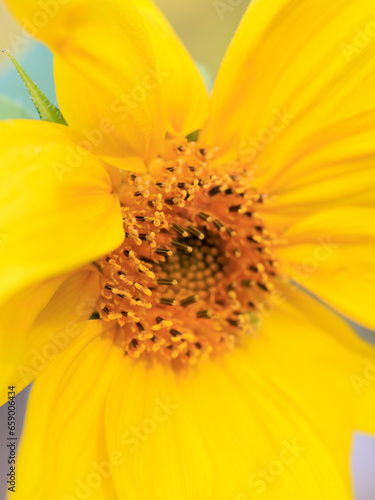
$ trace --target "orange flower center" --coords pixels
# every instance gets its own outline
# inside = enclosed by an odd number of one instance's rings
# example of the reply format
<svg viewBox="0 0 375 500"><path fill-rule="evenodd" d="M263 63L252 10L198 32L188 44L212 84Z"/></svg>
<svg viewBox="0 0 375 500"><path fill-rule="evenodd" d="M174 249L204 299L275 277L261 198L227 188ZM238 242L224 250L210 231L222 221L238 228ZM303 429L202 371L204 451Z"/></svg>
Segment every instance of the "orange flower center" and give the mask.
<svg viewBox="0 0 375 500"><path fill-rule="evenodd" d="M195 364L198 359L211 353L231 349L244 338L250 336L257 304L272 287L272 281L277 273L277 262L273 256L272 248L274 237L267 231L256 209L266 201L265 195L252 188L252 171L237 162L216 168L209 167L214 152L201 147L197 143L169 141L164 155L154 161L150 168L150 174L139 176L130 173L122 184L120 192L125 238L120 247L96 263L101 271L102 290L97 305L97 311L102 320L112 323L111 334L127 355L136 358L142 355L156 355L178 363Z"/></svg>

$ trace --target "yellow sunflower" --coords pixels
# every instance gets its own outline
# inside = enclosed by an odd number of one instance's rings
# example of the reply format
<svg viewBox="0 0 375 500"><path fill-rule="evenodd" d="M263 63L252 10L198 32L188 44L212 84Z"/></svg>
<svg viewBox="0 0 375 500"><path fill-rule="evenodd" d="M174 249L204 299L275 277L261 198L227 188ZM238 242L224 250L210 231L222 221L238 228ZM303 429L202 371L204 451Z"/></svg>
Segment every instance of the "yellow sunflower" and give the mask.
<svg viewBox="0 0 375 500"><path fill-rule="evenodd" d="M57 100L68 126L40 121L1 122L1 315L2 391L5 403L9 385L20 391L34 379L22 443L16 466L16 491L9 498L33 500L190 500L311 499L344 500L352 497L349 460L354 431L375 432L375 350L359 339L337 312L370 328L374 327L375 252L374 85L375 75L375 22L371 0L263 0L251 3L225 57L210 100L194 64L162 15L149 0L6 0L22 25L54 51Z"/></svg>

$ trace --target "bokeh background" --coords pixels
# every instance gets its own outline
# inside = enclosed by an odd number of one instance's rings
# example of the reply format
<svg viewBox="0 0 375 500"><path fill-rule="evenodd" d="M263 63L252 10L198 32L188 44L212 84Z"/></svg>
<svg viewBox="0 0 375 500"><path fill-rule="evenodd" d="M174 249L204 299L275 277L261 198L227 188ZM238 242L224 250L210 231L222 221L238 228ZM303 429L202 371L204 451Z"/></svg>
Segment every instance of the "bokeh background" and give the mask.
<svg viewBox="0 0 375 500"><path fill-rule="evenodd" d="M226 2L229 9L220 16L215 6L215 0L156 0L193 56L205 78L207 85L211 88L225 51L250 0L238 1L235 7ZM56 102L53 81L52 56L46 48L33 41L21 42L19 38L20 28L7 12L1 0L0 1L0 50L4 48L12 49L15 56L52 102ZM0 119L10 116L17 118L37 118L38 116L22 83L6 55L0 52ZM375 500L375 440L363 435L356 435L352 460L356 500ZM6 440L7 422L7 405L0 408L0 500L5 500L6 484L6 473L8 472ZM17 430L19 435L22 425L29 389L25 389L17 398ZM360 334L370 340L371 335L367 332L357 328Z"/></svg>

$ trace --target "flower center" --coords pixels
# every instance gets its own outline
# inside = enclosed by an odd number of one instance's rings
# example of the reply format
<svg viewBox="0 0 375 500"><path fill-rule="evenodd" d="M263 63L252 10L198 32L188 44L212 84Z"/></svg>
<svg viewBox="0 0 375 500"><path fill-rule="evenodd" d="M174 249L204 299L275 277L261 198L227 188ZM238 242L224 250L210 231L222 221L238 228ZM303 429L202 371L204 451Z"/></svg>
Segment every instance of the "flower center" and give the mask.
<svg viewBox="0 0 375 500"><path fill-rule="evenodd" d="M179 363L195 364L200 357L230 349L252 333L252 315L256 314L257 305L272 288L272 281L277 273L277 265L272 252L273 237L267 230L257 212L258 206L266 201L265 195L252 188L252 172L243 165L236 162L215 168L209 166L215 152L200 147L197 143L169 141L162 157L154 161L150 168L150 173L141 176L126 174L120 190L125 239L119 248L96 263L101 271L102 290L97 305L98 316L112 324L111 334L127 355L136 358L142 355L154 355Z"/></svg>

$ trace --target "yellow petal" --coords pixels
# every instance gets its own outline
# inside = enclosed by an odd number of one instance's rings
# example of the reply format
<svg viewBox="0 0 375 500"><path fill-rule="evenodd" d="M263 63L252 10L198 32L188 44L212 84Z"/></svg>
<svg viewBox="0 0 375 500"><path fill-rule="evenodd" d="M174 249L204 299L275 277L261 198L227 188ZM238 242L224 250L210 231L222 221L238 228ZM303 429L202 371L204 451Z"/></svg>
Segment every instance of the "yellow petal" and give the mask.
<svg viewBox="0 0 375 500"><path fill-rule="evenodd" d="M373 166L373 159L375 134L373 126L375 119L375 110L370 112L355 116L316 131L313 136L308 137L304 143L299 145L299 151L300 155L281 167L264 185L264 189L277 196L277 208L294 205L294 209L299 211L314 210L313 204L328 207L343 203L375 204L375 176Z"/></svg>
<svg viewBox="0 0 375 500"><path fill-rule="evenodd" d="M373 221L375 220L375 209L363 207L343 207L319 212L292 225L286 233L287 244L278 250L279 255L284 261L290 273L292 279L319 296L337 310L351 319L370 328L375 328L373 299L375 292L375 230Z"/></svg>
<svg viewBox="0 0 375 500"><path fill-rule="evenodd" d="M64 280L66 276L62 275L60 277L48 280L41 284L36 284L18 293L0 306L0 348L1 378L1 390L0 405L5 403L7 399L7 393L6 388L10 385L15 386L18 393L33 380L32 379L24 383L19 384L19 376L17 372L17 367L25 352L27 338L27 334L39 313L48 303L53 295Z"/></svg>
<svg viewBox="0 0 375 500"><path fill-rule="evenodd" d="M82 335L61 355L55 358L33 385L27 412L25 428L20 453L17 460L18 482L15 494L11 493L10 498L43 500L49 498L68 500L80 498L89 498L93 500L116 500L112 479L113 470L121 456L114 450L107 450L104 434L104 410L106 398L111 385L117 383L114 374L123 358L122 351L113 345L112 341L101 339L101 321L88 321Z"/></svg>
<svg viewBox="0 0 375 500"><path fill-rule="evenodd" d="M280 284L263 308L263 323L259 338L248 344L247 355L253 367L267 378L277 391L295 402L296 407L309 418L311 424L331 451L343 475L348 475L348 455L354 430L375 433L375 348L363 341L359 337L347 323L323 305L296 287L287 287Z"/></svg>
<svg viewBox="0 0 375 500"><path fill-rule="evenodd" d="M151 0L133 0L146 23L163 79L162 86L167 108L168 128L171 133L184 136L196 130L201 129L207 117L208 109L208 96L203 80L189 54L166 19Z"/></svg>
<svg viewBox="0 0 375 500"><path fill-rule="evenodd" d="M110 179L100 160L76 146L75 137L69 128L45 122L27 121L1 122L0 127L2 146L0 173L0 233L2 237L0 255L1 300L22 289L85 264L117 247L123 238L122 216L117 196L113 191Z"/></svg>
<svg viewBox="0 0 375 500"><path fill-rule="evenodd" d="M115 384L109 396L106 414L106 430L109 449L119 450L124 458L124 463L114 471L114 482L119 499L135 500L186 499L208 500L212 498L212 486L213 478L210 463L210 458L207 454L204 443L204 437L199 430L199 422L194 419L195 408L187 405L182 393L182 389L171 370L152 364L148 366L143 362L132 362L125 357L117 378L121 386L121 397L116 396Z"/></svg>
<svg viewBox="0 0 375 500"><path fill-rule="evenodd" d="M291 167L289 178L293 178L296 170L303 173L310 165L309 154L319 158L318 164L314 162L314 170L328 166L333 175L341 167L332 163L343 159L338 147L346 148L345 142L352 128L358 133L357 119L363 124L369 111L367 130L372 130L374 101L373 92L375 77L375 20L372 0L333 0L328 4L323 0L279 0L263 0L251 3L222 64L213 93L210 120L202 135L207 141L219 145L222 155L233 156L239 155L258 166L257 175L264 178L263 183L282 172L280 182L284 181L284 171ZM368 151L368 143L362 153ZM333 142L335 146L334 156L332 149Z"/></svg>
<svg viewBox="0 0 375 500"><path fill-rule="evenodd" d="M268 173L258 179L259 186L273 200L265 209L271 219L276 218L276 223L280 224L293 222L320 210L342 205L375 206L375 170L373 166L373 157L375 134L373 127L375 113L373 111L362 115L353 117L338 124L322 129L307 139L305 143L299 145L300 155L282 166L270 177Z"/></svg>
<svg viewBox="0 0 375 500"><path fill-rule="evenodd" d="M114 0L109 3L101 0L75 0L60 2L45 8L36 0L7 0L7 4L23 26L49 46L55 56L55 79L58 102L65 119L81 136L83 145L110 163L125 169L141 171L145 168L142 160L152 159L158 151L166 133L166 119L161 87L162 80L153 52L147 29L138 11L131 1Z"/></svg>
<svg viewBox="0 0 375 500"><path fill-rule="evenodd" d="M18 293L0 307L1 373L4 378L3 389L0 394L0 404L6 401L6 387L13 384L17 393L21 391L37 377L49 364L54 358L66 349L77 337L82 331L80 323L90 317L94 309L99 289L98 271L90 266L86 266L77 271L48 280L43 283L35 285ZM12 338L9 338L9 332L12 332Z"/></svg>
<svg viewBox="0 0 375 500"><path fill-rule="evenodd" d="M125 360L119 375L123 382L123 401L118 396L118 388L113 387L108 402L106 421L109 448L120 449L126 459L125 464L113 473L119 497L130 500L168 498L208 498L218 500L236 499L246 500L260 496L270 500L299 497L310 499L352 499L349 465L352 438L356 425L357 402L353 398L353 387L350 375L361 368L364 356L375 360L375 350L359 340L345 322L313 299L300 291L280 288L278 301L273 311L263 317L263 330L245 345L223 358L201 363L195 371L176 374L158 366ZM374 408L366 407L367 412L374 412Z"/></svg>

